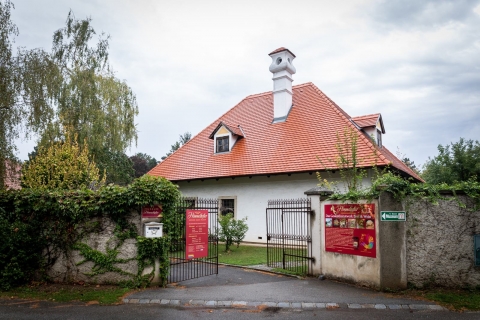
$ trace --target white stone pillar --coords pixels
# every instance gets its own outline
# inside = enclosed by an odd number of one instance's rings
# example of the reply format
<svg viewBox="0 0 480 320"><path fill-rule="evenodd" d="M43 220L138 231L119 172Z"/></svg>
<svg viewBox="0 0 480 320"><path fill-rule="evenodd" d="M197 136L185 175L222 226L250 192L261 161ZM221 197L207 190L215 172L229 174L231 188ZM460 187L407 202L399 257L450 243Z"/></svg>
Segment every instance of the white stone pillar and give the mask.
<svg viewBox="0 0 480 320"><path fill-rule="evenodd" d="M312 211L311 218L311 223L310 225L311 229L312 243L311 241L312 249L312 257L314 258L313 265L312 269L313 275L318 275L322 274L322 252L324 249L324 237L322 233L322 225L323 223L321 206L324 199L334 192L318 187L316 187L305 192L305 193L311 201L311 207Z"/></svg>

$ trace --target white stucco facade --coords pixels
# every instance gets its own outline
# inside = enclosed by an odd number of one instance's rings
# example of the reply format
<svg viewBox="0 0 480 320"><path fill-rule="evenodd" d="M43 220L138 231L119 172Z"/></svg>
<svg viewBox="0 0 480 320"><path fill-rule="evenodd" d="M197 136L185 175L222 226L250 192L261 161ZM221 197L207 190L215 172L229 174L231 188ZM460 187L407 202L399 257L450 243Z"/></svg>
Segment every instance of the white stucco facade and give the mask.
<svg viewBox="0 0 480 320"><path fill-rule="evenodd" d="M187 197L210 198L218 199L221 198L235 198L235 216L237 219L248 218L247 222L249 229L244 241L249 242L253 242L266 243L266 211L268 200L306 198L304 192L319 185L315 172L311 174L307 173L291 174L292 175L258 176L233 178L212 179L176 182L180 188L182 195ZM364 185L370 185L372 181L368 178L364 178ZM339 178L338 173L334 176L334 180Z"/></svg>

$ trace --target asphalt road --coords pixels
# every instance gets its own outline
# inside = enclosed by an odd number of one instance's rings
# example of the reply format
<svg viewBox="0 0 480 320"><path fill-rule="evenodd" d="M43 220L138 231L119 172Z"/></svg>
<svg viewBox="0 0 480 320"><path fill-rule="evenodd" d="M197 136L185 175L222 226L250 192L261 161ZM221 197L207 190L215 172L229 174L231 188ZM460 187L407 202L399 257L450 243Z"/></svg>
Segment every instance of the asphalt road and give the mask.
<svg viewBox="0 0 480 320"><path fill-rule="evenodd" d="M183 319L241 319L356 319L480 319L480 313L461 313L448 311L431 302L404 298L350 285L327 280L321 281L313 278L300 279L240 268L220 267L218 275L205 277L182 282L166 288L153 288L136 292L126 297L123 304L111 306L102 306L77 302L67 303L0 298L0 319L30 319L34 320L49 319ZM226 307L218 302L234 302Z"/></svg>
<svg viewBox="0 0 480 320"><path fill-rule="evenodd" d="M113 319L117 320L130 319L180 319L184 320L203 319L235 320L252 319L327 319L331 320L342 319L348 320L375 319L436 319L440 320L447 319L480 319L480 313L458 313L446 311L408 310L375 310L363 309L303 310L272 308L261 309L253 308L225 308L169 307L154 305L127 304L114 306L103 306L74 303L61 303L0 299L0 319L27 319L31 320L54 319L64 320L69 319Z"/></svg>

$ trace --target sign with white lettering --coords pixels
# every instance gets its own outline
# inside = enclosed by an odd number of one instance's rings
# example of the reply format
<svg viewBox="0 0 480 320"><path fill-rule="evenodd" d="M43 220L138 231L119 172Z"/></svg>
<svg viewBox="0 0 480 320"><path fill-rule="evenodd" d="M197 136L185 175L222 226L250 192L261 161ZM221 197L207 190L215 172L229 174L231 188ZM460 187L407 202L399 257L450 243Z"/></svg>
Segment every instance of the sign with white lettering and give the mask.
<svg viewBox="0 0 480 320"><path fill-rule="evenodd" d="M406 221L406 212L404 211L381 211L381 221Z"/></svg>
<svg viewBox="0 0 480 320"><path fill-rule="evenodd" d="M208 210L197 210L188 209L186 212L186 249L185 253L186 259L202 258L208 256Z"/></svg>

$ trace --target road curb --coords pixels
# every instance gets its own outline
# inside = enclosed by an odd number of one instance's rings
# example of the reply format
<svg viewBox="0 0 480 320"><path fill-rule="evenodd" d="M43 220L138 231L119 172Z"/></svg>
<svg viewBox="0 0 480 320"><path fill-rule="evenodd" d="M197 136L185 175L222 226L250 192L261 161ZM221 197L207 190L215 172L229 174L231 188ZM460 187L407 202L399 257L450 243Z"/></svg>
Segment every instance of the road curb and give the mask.
<svg viewBox="0 0 480 320"><path fill-rule="evenodd" d="M309 302L274 302L268 301L264 302L254 301L227 301L201 300L193 299L195 300L143 299L133 299L125 298L122 303L129 304L145 304L164 305L190 307L228 308L256 308L261 309L270 308L293 309L361 309L384 310L403 310L401 309L418 310L447 311L449 310L439 305L429 304L375 304L341 303Z"/></svg>

